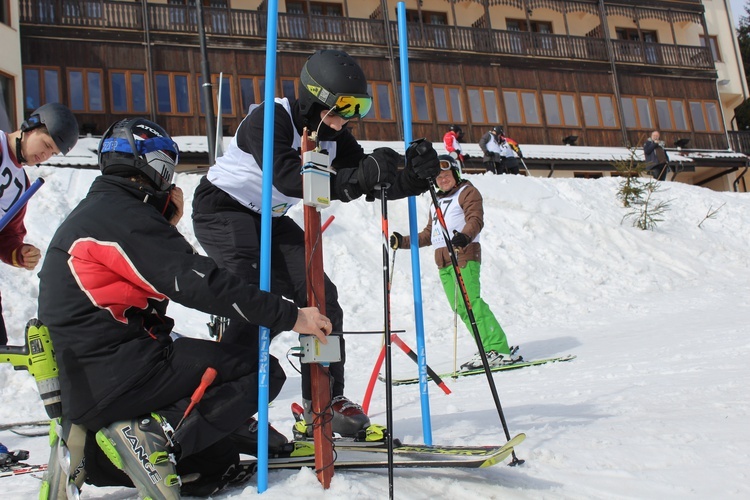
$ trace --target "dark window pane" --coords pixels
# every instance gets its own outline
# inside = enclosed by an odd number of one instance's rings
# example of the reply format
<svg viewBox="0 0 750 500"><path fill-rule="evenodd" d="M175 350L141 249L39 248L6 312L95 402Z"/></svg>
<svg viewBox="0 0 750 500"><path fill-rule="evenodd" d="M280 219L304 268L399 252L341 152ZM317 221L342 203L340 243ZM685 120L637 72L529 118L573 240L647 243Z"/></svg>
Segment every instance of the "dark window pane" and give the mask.
<svg viewBox="0 0 750 500"><path fill-rule="evenodd" d="M508 123L522 123L522 120L520 108L520 104L518 98L518 94L515 92L504 92L503 94L505 105Z"/></svg>
<svg viewBox="0 0 750 500"><path fill-rule="evenodd" d="M522 95L523 106L525 118L525 123L530 124L537 124L541 123L537 107L537 103L535 94L533 93L524 92Z"/></svg>
<svg viewBox="0 0 750 500"><path fill-rule="evenodd" d="M659 127L663 130L672 130L673 126L670 114L668 103L666 100L659 100L655 100L655 104L657 112L657 116Z"/></svg>
<svg viewBox="0 0 750 500"><path fill-rule="evenodd" d="M639 123L641 128L653 128L648 99L638 98L636 101L638 112Z"/></svg>
<svg viewBox="0 0 750 500"><path fill-rule="evenodd" d="M41 99L40 93L41 91L39 77L39 70L35 69L25 69L24 72L25 100L25 108L33 110L39 107Z"/></svg>
<svg viewBox="0 0 750 500"><path fill-rule="evenodd" d="M101 81L101 74L97 72L88 72L87 75L88 92L89 100L89 111L102 111L103 109Z"/></svg>
<svg viewBox="0 0 750 500"><path fill-rule="evenodd" d="M600 108L602 120L602 125L606 127L616 127L617 123L616 122L612 98L605 96L600 96L598 100Z"/></svg>
<svg viewBox="0 0 750 500"><path fill-rule="evenodd" d="M44 103L53 103L60 102L59 87L59 74L57 70L44 70Z"/></svg>
<svg viewBox="0 0 750 500"><path fill-rule="evenodd" d="M435 106L438 121L446 122L449 121L446 97L445 93L445 89L440 87L434 87L433 90Z"/></svg>
<svg viewBox="0 0 750 500"><path fill-rule="evenodd" d="M246 114L248 110L250 105L256 103L255 92L253 83L253 79L247 78L240 78L240 85L242 104L243 107L242 114Z"/></svg>
<svg viewBox="0 0 750 500"><path fill-rule="evenodd" d="M623 108L624 119L626 128L636 128L637 124L634 105L632 98L622 98L621 100Z"/></svg>
<svg viewBox="0 0 750 500"><path fill-rule="evenodd" d="M570 126L578 126L579 124L575 102L574 96L570 95L560 95L563 111L564 121L565 125Z"/></svg>
<svg viewBox="0 0 750 500"><path fill-rule="evenodd" d="M282 95L290 100L295 100L295 88L296 86L294 80L282 80Z"/></svg>
<svg viewBox="0 0 750 500"><path fill-rule="evenodd" d="M557 95L553 94L543 94L543 99L547 121L547 125L562 125L562 117L560 116Z"/></svg>
<svg viewBox="0 0 750 500"><path fill-rule="evenodd" d="M497 107L497 103L496 92L493 90L483 90L484 100L485 109L487 114L487 123L499 123L499 115Z"/></svg>
<svg viewBox="0 0 750 500"><path fill-rule="evenodd" d="M128 110L128 103L125 73L111 73L110 76L113 107L113 110L117 112L124 112Z"/></svg>
<svg viewBox="0 0 750 500"><path fill-rule="evenodd" d="M137 112L147 112L146 100L145 75L140 73L135 73L130 75L131 89L132 111Z"/></svg>
<svg viewBox="0 0 750 500"><path fill-rule="evenodd" d="M414 104L416 111L416 119L422 121L429 121L429 114L426 96L426 88L423 86L414 86Z"/></svg>
<svg viewBox="0 0 750 500"><path fill-rule="evenodd" d="M722 130L720 123L718 109L715 103L710 102L705 104L708 121L710 130L717 132Z"/></svg>
<svg viewBox="0 0 750 500"><path fill-rule="evenodd" d="M169 79L169 75L156 75L157 110L161 113L172 113L170 82Z"/></svg>
<svg viewBox="0 0 750 500"><path fill-rule="evenodd" d="M84 90L83 73L79 71L70 71L69 76L70 102L70 109L80 111L85 111Z"/></svg>
<svg viewBox="0 0 750 500"><path fill-rule="evenodd" d="M592 127L599 127L600 125L598 110L594 96L583 95L581 98L582 105L584 113L584 119L587 126Z"/></svg>
<svg viewBox="0 0 750 500"><path fill-rule="evenodd" d="M477 89L468 89L467 92L470 108L470 114L472 122L477 123L485 123L484 109L481 98L480 91Z"/></svg>
<svg viewBox="0 0 750 500"><path fill-rule="evenodd" d="M449 92L451 108L451 121L462 122L464 121L464 118L462 104L460 96L460 89L456 88L450 88Z"/></svg>
<svg viewBox="0 0 750 500"><path fill-rule="evenodd" d="M688 130L687 123L683 101L671 101L672 112L674 117L675 123L675 129L680 130Z"/></svg>
<svg viewBox="0 0 750 500"><path fill-rule="evenodd" d="M377 94L377 99L378 105L379 117L384 120L393 120L393 114L391 105L390 92L390 86L383 84L376 84Z"/></svg>
<svg viewBox="0 0 750 500"><path fill-rule="evenodd" d="M694 130L697 131L703 132L707 131L706 122L703 114L703 110L700 102L691 102L689 103Z"/></svg>
<svg viewBox="0 0 750 500"><path fill-rule="evenodd" d="M177 112L182 113L189 113L190 111L188 80L187 76L181 75L175 75L174 78L175 93L177 106Z"/></svg>

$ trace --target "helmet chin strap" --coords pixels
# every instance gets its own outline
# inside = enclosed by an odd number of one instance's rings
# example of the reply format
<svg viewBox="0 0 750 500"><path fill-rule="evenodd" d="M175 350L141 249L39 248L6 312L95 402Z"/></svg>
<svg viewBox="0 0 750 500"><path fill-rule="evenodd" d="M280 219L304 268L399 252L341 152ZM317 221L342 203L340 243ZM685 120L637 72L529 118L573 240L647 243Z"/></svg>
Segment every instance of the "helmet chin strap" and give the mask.
<svg viewBox="0 0 750 500"><path fill-rule="evenodd" d="M334 109L335 108L330 108L326 114L320 119L318 126L316 130L316 145L317 147L320 141L320 129L323 124L324 124L324 120L333 113Z"/></svg>
<svg viewBox="0 0 750 500"><path fill-rule="evenodd" d="M16 138L16 145L15 143L16 149L16 158L18 162L22 164L26 164L27 162L22 153L22 150L21 143L24 131L22 130L20 133L19 137Z"/></svg>

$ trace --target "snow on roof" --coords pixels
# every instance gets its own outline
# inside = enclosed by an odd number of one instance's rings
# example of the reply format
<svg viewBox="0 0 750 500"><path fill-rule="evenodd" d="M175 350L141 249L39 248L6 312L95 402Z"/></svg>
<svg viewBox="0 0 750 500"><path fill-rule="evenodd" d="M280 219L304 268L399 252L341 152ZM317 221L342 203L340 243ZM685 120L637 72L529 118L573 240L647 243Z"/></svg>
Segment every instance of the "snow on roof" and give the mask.
<svg viewBox="0 0 750 500"><path fill-rule="evenodd" d="M623 147L602 147L555 145L521 144L524 158L532 160L598 162L627 161L632 154L630 149ZM76 166L97 167L97 148L101 138L94 137L82 137L67 156L56 155L50 158L45 164L60 166ZM716 160L747 160L747 155L729 150L691 151L668 150L670 161L681 163L691 163L695 161ZM208 151L206 136L178 136L173 138L183 153L204 153ZM378 147L390 147L401 154L405 152L404 141L358 141L367 154ZM483 154L477 143L462 144L464 152L472 157L482 158ZM642 149L637 147L634 152L636 161L644 161ZM442 141L433 143L439 154L446 154ZM228 147L231 137L223 138L224 150Z"/></svg>

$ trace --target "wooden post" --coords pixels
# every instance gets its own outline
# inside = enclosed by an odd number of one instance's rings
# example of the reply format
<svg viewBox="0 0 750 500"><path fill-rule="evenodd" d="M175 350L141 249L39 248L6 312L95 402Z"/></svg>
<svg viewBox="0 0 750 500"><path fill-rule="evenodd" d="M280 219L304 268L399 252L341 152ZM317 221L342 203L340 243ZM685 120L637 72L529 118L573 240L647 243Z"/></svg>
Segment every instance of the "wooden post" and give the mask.
<svg viewBox="0 0 750 500"><path fill-rule="evenodd" d="M311 378L313 425L313 434L315 445L315 465L317 477L325 490L329 488L334 471L333 436L331 424L333 416L333 412L330 406L331 396L328 368L316 363L310 364ZM307 276L307 305L318 307L321 313L325 314L325 299L321 220L320 212L314 207L305 205L304 210L305 258L308 263ZM309 139L308 132L305 127L302 135L301 146L302 153L314 150L316 143Z"/></svg>

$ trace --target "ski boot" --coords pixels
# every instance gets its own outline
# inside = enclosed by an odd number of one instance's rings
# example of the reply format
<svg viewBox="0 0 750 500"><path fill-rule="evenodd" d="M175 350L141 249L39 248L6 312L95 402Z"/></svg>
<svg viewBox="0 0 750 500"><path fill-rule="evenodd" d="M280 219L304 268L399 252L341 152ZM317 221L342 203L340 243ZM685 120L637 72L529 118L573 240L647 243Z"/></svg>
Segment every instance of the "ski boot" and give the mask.
<svg viewBox="0 0 750 500"><path fill-rule="evenodd" d="M141 497L156 500L179 500L181 480L176 472L176 459L173 453L172 429L168 422L155 412L143 417L119 421L101 429L96 435L96 442L114 465L128 475L136 487Z"/></svg>
<svg viewBox="0 0 750 500"><path fill-rule="evenodd" d="M257 456L258 432L258 423L255 418L251 418L244 424L230 435L230 439L235 443L239 452L248 455ZM288 441L286 437L269 424L268 427L268 448L271 453L281 450Z"/></svg>
<svg viewBox="0 0 750 500"><path fill-rule="evenodd" d="M385 429L381 426L371 426L369 418L362 410L361 406L351 401L344 396L337 396L332 399L330 404L333 411L333 418L331 423L332 431L341 436L365 440L369 427ZM293 411L296 420L293 430L295 439L312 439L313 431L313 424L312 404L310 400L303 399L302 412L299 411L299 405L293 405ZM373 430L373 437L383 430ZM367 439L375 441L379 439Z"/></svg>
<svg viewBox="0 0 750 500"><path fill-rule="evenodd" d="M86 440L86 429L82 426L74 424L61 418L57 418L50 421L49 439L51 448L47 471L43 475L39 498L41 500L59 500L79 498L80 492L86 478L84 451Z"/></svg>

